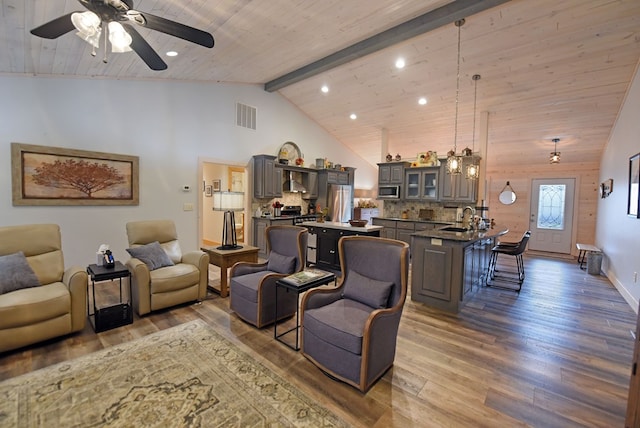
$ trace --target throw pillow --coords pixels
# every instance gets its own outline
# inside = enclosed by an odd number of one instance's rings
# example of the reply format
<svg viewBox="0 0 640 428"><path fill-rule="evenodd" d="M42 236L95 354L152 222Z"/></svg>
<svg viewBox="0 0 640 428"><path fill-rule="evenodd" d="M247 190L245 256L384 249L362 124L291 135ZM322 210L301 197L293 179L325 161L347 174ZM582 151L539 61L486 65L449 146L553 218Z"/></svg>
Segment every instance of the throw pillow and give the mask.
<svg viewBox="0 0 640 428"><path fill-rule="evenodd" d="M158 241L156 241L145 245L129 248L126 250L131 256L140 260L148 266L150 270L154 270L163 267L175 265L160 245Z"/></svg>
<svg viewBox="0 0 640 428"><path fill-rule="evenodd" d="M295 269L296 261L295 257L282 255L276 252L271 251L269 255L267 269L271 271L283 274L289 274L293 273Z"/></svg>
<svg viewBox="0 0 640 428"><path fill-rule="evenodd" d="M21 289L35 287L41 285L34 271L28 263L24 254L21 250L20 252L3 256L0 256L0 294L3 294Z"/></svg>
<svg viewBox="0 0 640 428"><path fill-rule="evenodd" d="M394 283L376 280L362 275L354 271L349 271L344 286L343 297L357 301L373 308L387 308L389 296Z"/></svg>

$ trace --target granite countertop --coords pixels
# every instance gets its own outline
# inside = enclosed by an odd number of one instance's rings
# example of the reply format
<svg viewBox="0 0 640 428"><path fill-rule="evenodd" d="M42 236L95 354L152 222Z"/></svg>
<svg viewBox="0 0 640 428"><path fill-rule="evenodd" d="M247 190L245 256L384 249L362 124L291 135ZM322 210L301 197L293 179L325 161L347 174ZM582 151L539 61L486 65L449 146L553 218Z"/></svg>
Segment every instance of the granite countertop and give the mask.
<svg viewBox="0 0 640 428"><path fill-rule="evenodd" d="M474 242L482 239L493 238L506 234L509 230L508 228L497 225L492 228L481 230L473 230L464 232L444 231L440 229L436 229L417 232L411 235L416 237L435 238L446 240L464 242Z"/></svg>
<svg viewBox="0 0 640 428"><path fill-rule="evenodd" d="M370 232L378 231L383 229L383 226L374 225L368 224L362 227L358 227L352 226L348 223L332 222L328 221L322 222L312 221L308 221L300 224L301 226L316 227L320 227L336 229L342 229L365 233Z"/></svg>
<svg viewBox="0 0 640 428"><path fill-rule="evenodd" d="M393 217L372 217L372 219L387 220L395 221L410 222L428 223L435 224L449 225L453 225L454 223L449 221L443 220L432 220L418 219L414 219L406 218L408 219Z"/></svg>

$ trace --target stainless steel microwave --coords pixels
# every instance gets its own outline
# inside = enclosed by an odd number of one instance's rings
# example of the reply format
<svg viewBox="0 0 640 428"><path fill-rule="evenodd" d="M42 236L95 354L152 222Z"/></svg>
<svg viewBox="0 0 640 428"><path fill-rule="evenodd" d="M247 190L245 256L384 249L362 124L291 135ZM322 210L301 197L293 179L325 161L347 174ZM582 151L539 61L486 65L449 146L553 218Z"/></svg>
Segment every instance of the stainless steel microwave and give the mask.
<svg viewBox="0 0 640 428"><path fill-rule="evenodd" d="M386 185L384 186L378 186L378 199L400 199L400 185Z"/></svg>

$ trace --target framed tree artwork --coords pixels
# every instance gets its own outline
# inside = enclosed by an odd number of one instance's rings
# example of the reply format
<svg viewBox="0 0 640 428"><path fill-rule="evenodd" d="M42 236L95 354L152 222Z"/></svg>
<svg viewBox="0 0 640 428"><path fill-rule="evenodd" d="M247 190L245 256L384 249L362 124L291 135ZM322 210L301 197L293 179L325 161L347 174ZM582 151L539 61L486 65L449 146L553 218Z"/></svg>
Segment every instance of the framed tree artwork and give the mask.
<svg viewBox="0 0 640 428"><path fill-rule="evenodd" d="M640 218L639 208L640 206L640 152L629 159L629 187L628 200L627 215Z"/></svg>
<svg viewBox="0 0 640 428"><path fill-rule="evenodd" d="M139 205L139 160L137 156L133 156L54 147L12 143L11 148L12 176L12 198L14 206L35 205Z"/></svg>

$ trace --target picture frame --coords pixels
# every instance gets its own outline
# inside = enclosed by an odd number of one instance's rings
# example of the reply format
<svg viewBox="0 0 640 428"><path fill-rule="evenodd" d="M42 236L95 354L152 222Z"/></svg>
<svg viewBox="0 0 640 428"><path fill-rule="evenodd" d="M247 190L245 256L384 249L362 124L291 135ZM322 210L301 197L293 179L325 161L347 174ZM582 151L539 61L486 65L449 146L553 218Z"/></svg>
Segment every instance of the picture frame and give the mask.
<svg viewBox="0 0 640 428"><path fill-rule="evenodd" d="M640 153L637 154L629 158L629 188L627 210L627 215L640 219Z"/></svg>
<svg viewBox="0 0 640 428"><path fill-rule="evenodd" d="M56 206L77 205L84 206L99 205L139 205L139 158L135 156L29 144L11 143L12 193L13 206Z"/></svg>
<svg viewBox="0 0 640 428"><path fill-rule="evenodd" d="M213 193L213 186L211 185L206 185L205 188L205 197L212 197Z"/></svg>
<svg viewBox="0 0 640 428"><path fill-rule="evenodd" d="M214 179L212 182L212 191L215 192L220 192L221 190L221 180L219 179Z"/></svg>

